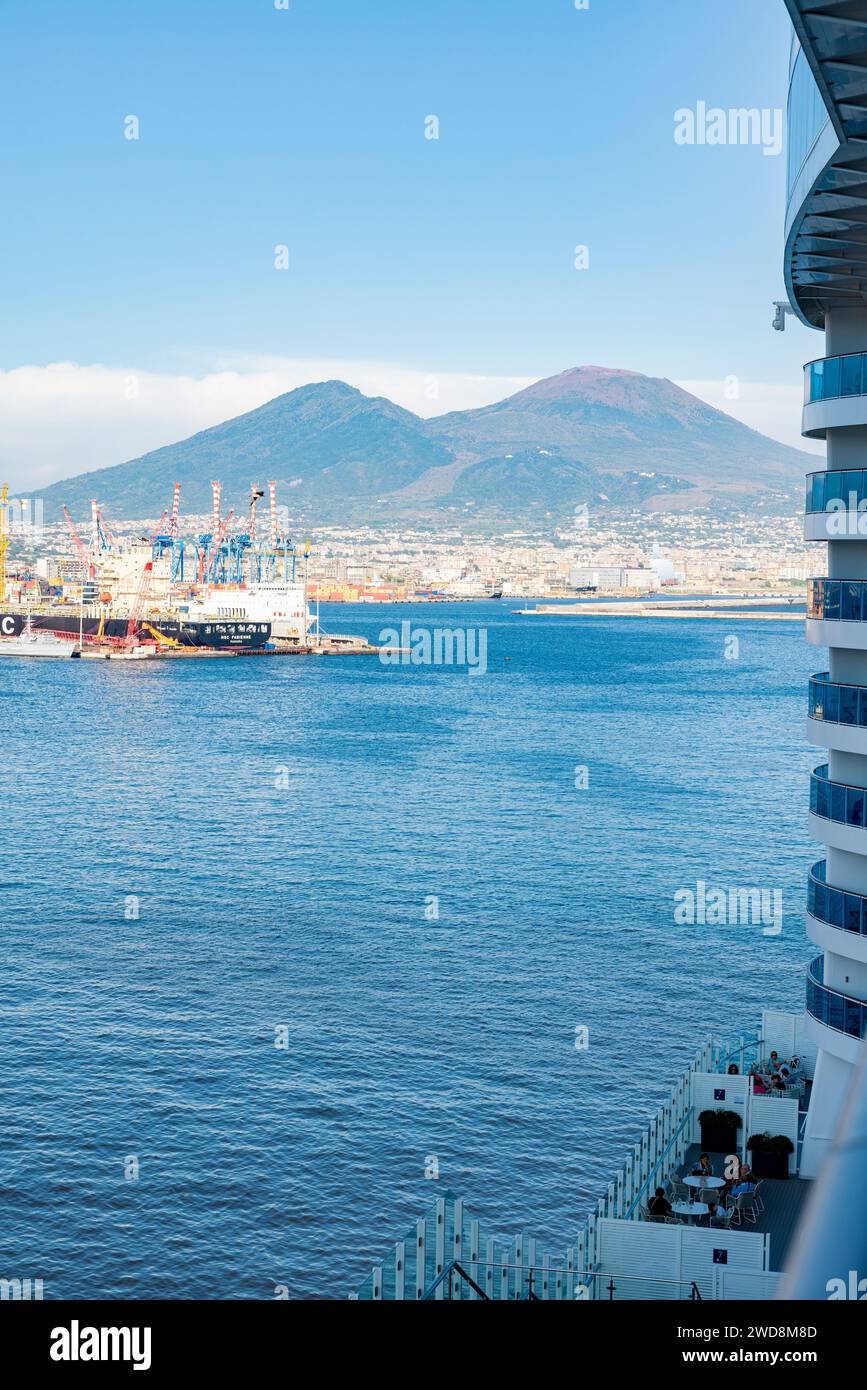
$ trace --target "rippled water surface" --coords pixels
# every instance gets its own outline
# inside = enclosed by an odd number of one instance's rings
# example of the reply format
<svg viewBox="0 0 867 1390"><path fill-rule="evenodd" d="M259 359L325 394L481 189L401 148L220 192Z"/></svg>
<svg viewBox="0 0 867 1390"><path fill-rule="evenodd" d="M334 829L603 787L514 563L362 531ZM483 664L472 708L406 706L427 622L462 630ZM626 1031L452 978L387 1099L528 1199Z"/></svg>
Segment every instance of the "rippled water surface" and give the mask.
<svg viewBox="0 0 867 1390"><path fill-rule="evenodd" d="M803 1002L806 779L805 680L812 663L800 623L520 617L503 603L444 607L329 609L328 627L370 635L407 616L416 624L487 626L489 672L381 665L376 658L300 658L147 664L2 662L0 682L3 721L0 1030L0 1276L44 1278L46 1297L270 1298L282 1282L293 1296L344 1297L447 1184L495 1234L527 1230L554 1253L571 1242L576 1223L705 1035L732 1036L757 1025L762 1004L799 1008ZM673 894L701 879L710 885L781 888L786 929L771 939L757 926L675 926ZM575 1026L590 1027L590 1051L575 1052ZM440 1186L424 1177L427 1155L439 1159ZM740 639L739 660L723 657L728 635ZM575 789L577 766L588 767L589 787ZM438 921L424 916L431 897L440 900Z"/></svg>

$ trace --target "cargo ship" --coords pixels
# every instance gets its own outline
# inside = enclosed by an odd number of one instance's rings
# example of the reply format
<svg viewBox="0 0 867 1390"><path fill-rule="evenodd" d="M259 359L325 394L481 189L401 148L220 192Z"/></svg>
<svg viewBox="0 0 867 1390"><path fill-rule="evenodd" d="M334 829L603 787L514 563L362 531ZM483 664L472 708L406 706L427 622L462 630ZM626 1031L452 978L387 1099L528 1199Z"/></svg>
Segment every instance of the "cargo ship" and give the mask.
<svg viewBox="0 0 867 1390"><path fill-rule="evenodd" d="M221 585L207 589L178 604L178 613L193 625L212 625L225 622L240 623L255 626L267 625L272 636L283 641L301 643L306 640L311 624L304 583L255 582L250 584Z"/></svg>
<svg viewBox="0 0 867 1390"><path fill-rule="evenodd" d="M178 648L209 648L244 651L263 649L271 638L271 625L267 622L213 617L200 619L175 614L146 617L140 624L141 637L152 639L159 646ZM0 611L0 638L20 637L29 621L34 632L45 632L77 642L80 632L86 641L120 642L126 639L129 619L124 616L107 616L101 611L85 609L83 617L72 606L46 606L35 610L9 606Z"/></svg>

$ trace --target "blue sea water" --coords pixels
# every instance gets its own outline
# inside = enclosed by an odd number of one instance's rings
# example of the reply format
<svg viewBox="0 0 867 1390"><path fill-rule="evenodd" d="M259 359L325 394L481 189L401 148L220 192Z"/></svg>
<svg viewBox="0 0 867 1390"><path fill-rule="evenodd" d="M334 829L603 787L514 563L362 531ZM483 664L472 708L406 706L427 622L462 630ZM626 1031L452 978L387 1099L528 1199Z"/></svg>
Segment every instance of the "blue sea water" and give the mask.
<svg viewBox="0 0 867 1390"><path fill-rule="evenodd" d="M271 1298L280 1283L295 1297L346 1297L446 1185L457 1191L493 1235L526 1231L554 1254L573 1241L576 1225L706 1034L729 1037L757 1027L762 1006L801 1008L809 948L802 925L806 868L816 854L804 831L810 753L804 739L805 679L816 662L797 622L527 617L496 604L323 609L330 630L378 633L408 617L418 626L486 627L489 671L382 665L374 656L143 664L2 662L0 683L3 718L0 1025L0 1277L43 1277L46 1298ZM778 938L758 926L676 926L673 894L697 883L782 889L786 924ZM589 1027L589 1051L575 1051L575 1026ZM430 1155L439 1160L440 1184L424 1177ZM739 639L738 659L724 656L729 636Z"/></svg>

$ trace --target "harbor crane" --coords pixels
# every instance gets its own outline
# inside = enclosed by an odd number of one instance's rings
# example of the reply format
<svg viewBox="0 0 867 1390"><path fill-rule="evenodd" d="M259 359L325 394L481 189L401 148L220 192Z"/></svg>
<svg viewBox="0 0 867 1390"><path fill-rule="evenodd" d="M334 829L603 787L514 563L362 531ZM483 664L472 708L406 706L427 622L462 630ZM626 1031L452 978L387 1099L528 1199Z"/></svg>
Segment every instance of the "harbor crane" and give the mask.
<svg viewBox="0 0 867 1390"><path fill-rule="evenodd" d="M97 506L96 511L97 532L99 547L102 550L109 550L114 544L114 535L105 517L101 506Z"/></svg>
<svg viewBox="0 0 867 1390"><path fill-rule="evenodd" d="M153 560L146 562L138 585L128 620L126 634L122 644L126 648L131 648L135 643L139 623L148 594L153 571Z"/></svg>
<svg viewBox="0 0 867 1390"><path fill-rule="evenodd" d="M0 602L5 602L6 586L6 558L10 543L9 538L9 518L8 485L4 482L0 491Z"/></svg>
<svg viewBox="0 0 867 1390"><path fill-rule="evenodd" d="M62 509L65 522L72 538L87 577L91 579L95 577L95 569L92 558L80 537L66 505Z"/></svg>
<svg viewBox="0 0 867 1390"><path fill-rule="evenodd" d="M174 483L173 496L169 532L172 537L176 538L178 534L179 514L179 506L181 487L180 481Z"/></svg>
<svg viewBox="0 0 867 1390"><path fill-rule="evenodd" d="M264 490L260 488L255 483L251 483L250 494L249 528L249 533L251 544L255 546L256 538L256 515L257 503L260 498L264 497Z"/></svg>

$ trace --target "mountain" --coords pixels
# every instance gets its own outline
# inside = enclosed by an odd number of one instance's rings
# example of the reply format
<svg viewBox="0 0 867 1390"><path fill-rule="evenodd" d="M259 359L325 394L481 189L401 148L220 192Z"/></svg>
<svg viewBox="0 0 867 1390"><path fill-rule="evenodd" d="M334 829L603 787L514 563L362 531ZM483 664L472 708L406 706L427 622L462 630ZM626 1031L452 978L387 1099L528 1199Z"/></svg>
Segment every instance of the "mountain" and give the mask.
<svg viewBox="0 0 867 1390"><path fill-rule="evenodd" d="M656 471L689 481L704 492L753 491L802 483L804 471L815 465L810 456L769 439L710 406L665 378L650 378L634 372L589 366L574 369L541 381L496 404L476 410L450 413L429 422L432 435L452 448L480 457L507 447L516 452L534 447L557 450L599 471Z"/></svg>
<svg viewBox="0 0 867 1390"><path fill-rule="evenodd" d="M480 503L490 505L503 498L519 513L533 514L542 510L563 510L584 502L623 508L637 507L661 493L691 492L693 486L683 480L653 472L602 473L583 463L575 461L561 451L536 447L481 460L462 469L448 495L450 501L476 506Z"/></svg>
<svg viewBox="0 0 867 1390"><path fill-rule="evenodd" d="M747 506L790 512L814 457L765 438L666 380L615 369L582 366L539 382L493 405L425 420L381 397L370 398L339 380L313 384L289 392L248 413L134 460L54 484L43 492L46 520L54 519L64 501L76 517L88 516L91 497L100 500L109 516L128 519L158 516L169 502L174 481L182 482L182 509L190 514L211 510L211 479L222 480L224 508L244 514L250 483L276 479L280 498L297 522L458 520L463 516L508 522L564 519L580 504L674 510L712 510Z"/></svg>
<svg viewBox="0 0 867 1390"><path fill-rule="evenodd" d="M212 504L211 479L222 481L224 506L245 510L251 483L277 479L280 500L296 508L307 503L332 506L346 499L369 499L405 486L427 470L451 463L450 451L431 437L422 419L383 398L370 398L343 382L331 381L299 388L245 414L133 460L56 483L43 492L46 514L65 503L75 517L89 515L90 499L97 498L115 518L157 517L170 502L174 481L182 482L182 506L187 513L210 512Z"/></svg>

